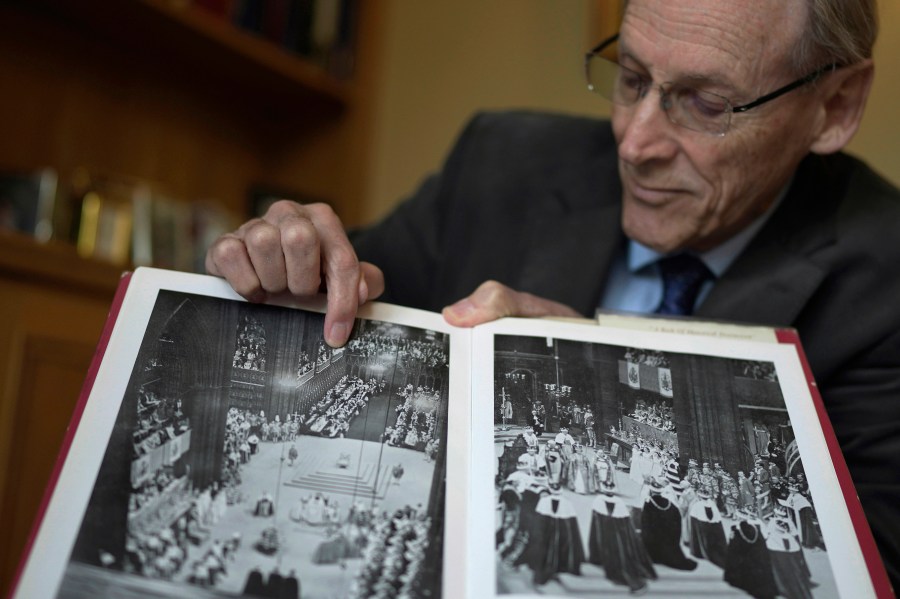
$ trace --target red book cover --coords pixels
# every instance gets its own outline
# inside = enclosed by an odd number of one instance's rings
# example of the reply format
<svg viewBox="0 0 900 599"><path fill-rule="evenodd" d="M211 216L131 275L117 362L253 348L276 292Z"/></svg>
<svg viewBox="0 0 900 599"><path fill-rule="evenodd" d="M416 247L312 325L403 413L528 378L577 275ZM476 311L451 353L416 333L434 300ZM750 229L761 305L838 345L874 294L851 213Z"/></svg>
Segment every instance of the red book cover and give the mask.
<svg viewBox="0 0 900 599"><path fill-rule="evenodd" d="M878 597L893 597L894 593L867 520L857 494L850 474L808 362L796 329L776 329L777 340L781 343L794 345L804 370L821 428L830 452L830 457L842 491L867 567Z"/></svg>
<svg viewBox="0 0 900 599"><path fill-rule="evenodd" d="M35 518L30 535L25 547L11 587L14 591L17 586L27 559L30 553L37 533L53 493L62 468L66 460L75 433L79 425L99 369L102 362L126 292L132 276L132 272L125 272L121 278L112 302L106 322L102 331L78 399L64 438L61 444L59 453Z"/></svg>

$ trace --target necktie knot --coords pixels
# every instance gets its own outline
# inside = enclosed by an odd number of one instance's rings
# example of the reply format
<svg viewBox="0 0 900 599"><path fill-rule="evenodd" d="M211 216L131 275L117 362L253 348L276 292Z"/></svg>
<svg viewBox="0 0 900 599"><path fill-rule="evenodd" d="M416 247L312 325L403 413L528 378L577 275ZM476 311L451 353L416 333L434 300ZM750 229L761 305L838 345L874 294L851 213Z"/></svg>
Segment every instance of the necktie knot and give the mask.
<svg viewBox="0 0 900 599"><path fill-rule="evenodd" d="M691 254L683 253L660 259L658 263L663 281L663 298L656 312L657 314L678 315L688 315L692 314L697 297L704 282L715 277L701 259Z"/></svg>

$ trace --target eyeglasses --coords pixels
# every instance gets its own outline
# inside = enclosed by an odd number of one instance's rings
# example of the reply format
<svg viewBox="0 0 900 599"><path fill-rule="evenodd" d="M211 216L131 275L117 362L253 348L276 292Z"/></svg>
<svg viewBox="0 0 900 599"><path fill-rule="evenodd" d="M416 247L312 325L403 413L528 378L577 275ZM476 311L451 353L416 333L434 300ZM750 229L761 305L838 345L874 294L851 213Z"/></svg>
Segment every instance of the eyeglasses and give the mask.
<svg viewBox="0 0 900 599"><path fill-rule="evenodd" d="M672 123L687 129L723 137L731 126L732 114L746 112L816 80L824 74L841 67L837 62L818 69L807 75L743 105L735 106L725 97L686 85L674 83L659 83L660 105ZM631 106L647 95L653 85L653 80L601 55L605 50L608 54L618 37L617 33L598 45L585 55L585 67L588 89L618 105Z"/></svg>

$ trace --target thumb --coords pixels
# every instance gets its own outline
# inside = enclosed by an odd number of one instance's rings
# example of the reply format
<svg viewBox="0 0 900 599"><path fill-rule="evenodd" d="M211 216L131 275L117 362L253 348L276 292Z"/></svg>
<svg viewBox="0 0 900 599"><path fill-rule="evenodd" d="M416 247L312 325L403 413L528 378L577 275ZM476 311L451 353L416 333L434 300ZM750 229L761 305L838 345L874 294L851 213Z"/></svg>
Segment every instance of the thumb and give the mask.
<svg viewBox="0 0 900 599"><path fill-rule="evenodd" d="M507 316L528 317L563 316L579 318L583 316L573 309L561 303L536 296L529 293L516 291L496 281L487 281L479 286L471 295L443 309L442 313L446 321L453 326L470 327Z"/></svg>
<svg viewBox="0 0 900 599"><path fill-rule="evenodd" d="M384 292L385 284L383 272L376 266L367 262L360 262L360 268L361 274L359 282L359 306L368 301L378 298Z"/></svg>

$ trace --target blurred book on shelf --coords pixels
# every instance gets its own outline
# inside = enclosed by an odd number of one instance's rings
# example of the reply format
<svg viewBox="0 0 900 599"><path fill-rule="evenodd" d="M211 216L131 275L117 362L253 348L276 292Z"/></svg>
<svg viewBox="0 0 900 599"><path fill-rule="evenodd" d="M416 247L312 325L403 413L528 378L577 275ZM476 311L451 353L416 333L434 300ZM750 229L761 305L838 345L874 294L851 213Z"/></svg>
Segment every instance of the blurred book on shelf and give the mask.
<svg viewBox="0 0 900 599"><path fill-rule="evenodd" d="M189 272L203 272L206 249L215 238L239 224L239 217L214 200L193 200L177 197L160 184L137 179L103 177L95 179L92 193L99 198L101 216L108 212L118 216L127 214L132 218L122 217L122 230L98 227L95 233L97 239L91 256L125 266L152 266ZM82 221L78 243L81 250L83 231L87 231L89 240L92 227L83 224L94 219L93 206L82 202ZM123 244L125 232L129 243Z"/></svg>
<svg viewBox="0 0 900 599"><path fill-rule="evenodd" d="M91 171L79 167L67 176L60 176L53 168L38 168L30 170L5 170L0 167L0 231L9 230L26 233L40 242L52 241L72 244L82 257L110 263L125 268L136 266L153 266L189 272L203 272L206 249L218 236L237 227L243 218L212 198L183 198L169 192L164 185L137 177Z"/></svg>
<svg viewBox="0 0 900 599"><path fill-rule="evenodd" d="M56 171L50 167L27 171L0 171L0 229L12 230L27 233L42 242L49 241L54 234L54 212L56 208L58 189L58 177Z"/></svg>
<svg viewBox="0 0 900 599"><path fill-rule="evenodd" d="M287 52L306 59L318 65L335 77L345 79L352 76L354 60L358 0L193 0L192 6L218 19L229 22L238 29L267 41Z"/></svg>
<svg viewBox="0 0 900 599"><path fill-rule="evenodd" d="M93 176L89 186L78 200L78 233L75 241L78 252L83 257L96 259L127 267L131 259L132 240L135 198L143 184L137 180L112 176Z"/></svg>

